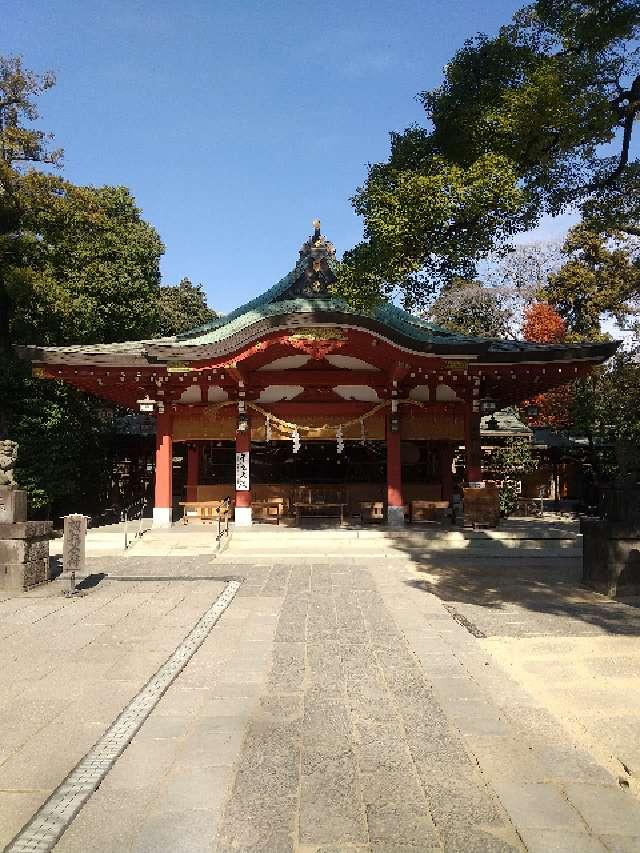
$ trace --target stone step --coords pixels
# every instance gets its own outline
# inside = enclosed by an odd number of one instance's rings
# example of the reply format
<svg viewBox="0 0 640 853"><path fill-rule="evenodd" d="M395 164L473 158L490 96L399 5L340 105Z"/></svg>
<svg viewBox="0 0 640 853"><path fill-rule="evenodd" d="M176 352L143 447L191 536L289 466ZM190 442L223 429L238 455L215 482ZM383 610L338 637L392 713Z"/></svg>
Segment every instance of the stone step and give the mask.
<svg viewBox="0 0 640 853"><path fill-rule="evenodd" d="M293 554L321 551L338 555L365 552L373 554L389 551L397 553L427 554L444 552L449 554L462 553L516 557L520 554L532 555L538 553L561 556L582 556L582 543L574 541L522 540L502 541L484 540L436 541L430 542L380 543L354 540L346 540L341 542L312 540L300 541L276 541L270 539L251 541L238 539L233 534L230 545L234 552Z"/></svg>
<svg viewBox="0 0 640 853"><path fill-rule="evenodd" d="M466 542L497 542L515 544L542 541L552 543L574 543L583 541L581 535L563 531L539 531L533 532L517 530L483 530L409 529L398 530L357 528L309 529L255 525L249 528L240 527L233 529L233 536L236 541L249 542L272 542L302 543L318 541L343 543L353 541L364 541L380 543L405 543L409 542L424 546L436 543L454 543L466 548Z"/></svg>
<svg viewBox="0 0 640 853"><path fill-rule="evenodd" d="M297 553L293 556L290 552L284 553L264 552L260 553L238 552L230 548L216 556L215 564L232 565L295 564L320 563L334 566L356 564L365 567L375 563L412 563L426 571L446 569L454 573L458 566L467 574L477 573L482 578L518 575L522 572L519 566L526 567L527 578L540 573L541 579L546 580L549 575L564 575L569 570L578 579L581 573L582 559L580 555L574 558L541 556L535 553L517 556L490 555L481 557L467 553L458 553L447 557L443 564L442 554L420 555L396 551L356 552L334 554L323 551Z"/></svg>

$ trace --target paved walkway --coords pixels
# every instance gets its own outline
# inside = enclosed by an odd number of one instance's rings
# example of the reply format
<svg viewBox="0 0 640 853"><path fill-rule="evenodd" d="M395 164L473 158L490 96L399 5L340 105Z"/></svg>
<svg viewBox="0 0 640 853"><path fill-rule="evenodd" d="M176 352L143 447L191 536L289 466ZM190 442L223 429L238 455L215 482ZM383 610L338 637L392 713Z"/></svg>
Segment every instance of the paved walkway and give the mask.
<svg viewBox="0 0 640 853"><path fill-rule="evenodd" d="M335 561L274 558L234 561L233 550L220 559L209 556L101 558L93 562L94 571L148 580L102 580L79 598L64 599L55 585L0 602L0 732L0 844L6 844L94 743L125 704L139 691L221 592L227 578L240 575L245 579L234 601L56 845L56 851L431 851L634 851L640 849L640 803L633 793L634 775L612 760L609 748L596 752L583 732L562 723L546 694L523 675L538 649L553 678L561 678L562 668L553 664L564 641L629 643L626 664L614 670L631 685L640 625L635 608L603 600L550 580L540 560L519 590L503 569L479 579L479 563L446 556L412 558L397 552Z"/></svg>

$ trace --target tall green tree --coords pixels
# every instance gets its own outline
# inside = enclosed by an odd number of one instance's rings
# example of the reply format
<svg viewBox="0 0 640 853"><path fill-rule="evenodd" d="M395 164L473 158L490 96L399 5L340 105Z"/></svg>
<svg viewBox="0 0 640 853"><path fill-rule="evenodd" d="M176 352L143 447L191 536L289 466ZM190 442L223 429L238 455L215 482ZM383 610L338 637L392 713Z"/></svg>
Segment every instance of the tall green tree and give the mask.
<svg viewBox="0 0 640 853"><path fill-rule="evenodd" d="M421 95L428 124L391 135L391 153L387 162L371 165L365 185L359 189L352 203L364 221L364 241L346 254L337 287L349 300L366 305L399 289L417 304L455 276L473 279L477 262L516 233L533 227L543 214L578 208L594 231L640 233L640 162L632 156L632 136L640 105L640 76L636 40L640 25L640 0L539 0L521 9L495 37L480 35L466 43L447 65L442 85Z"/></svg>
<svg viewBox="0 0 640 853"><path fill-rule="evenodd" d="M602 336L601 327L601 316L608 314L614 317L620 326L624 326L636 312L636 302L640 295L640 264L635 253L626 241L598 233L582 224L570 231L563 247L566 262L555 272L550 274L542 292L546 299L554 305L565 322L571 340L593 340Z"/></svg>
<svg viewBox="0 0 640 853"><path fill-rule="evenodd" d="M160 258L164 248L155 230L145 222L126 187L78 187L43 168L61 164L61 151L49 149L50 135L32 126L38 117L37 98L54 84L53 74L37 75L25 68L20 58L0 58L0 428L20 443L17 472L19 483L30 488L33 505L43 511L48 507L53 513L81 508L92 512L97 506L109 471L108 458L111 435L111 414L96 400L60 383L31 379L28 365L15 361L14 345L30 343L54 345L108 342L155 335L159 332Z"/></svg>
<svg viewBox="0 0 640 853"><path fill-rule="evenodd" d="M10 332L14 341L55 345L110 342L155 335L159 326L160 260L164 247L155 229L143 220L133 198L125 187L78 187L35 171L21 178L20 260L8 273L9 292L11 297Z"/></svg>
<svg viewBox="0 0 640 853"><path fill-rule="evenodd" d="M39 117L36 98L55 84L55 76L50 72L38 75L24 68L21 56L0 56L0 353L5 355L11 350L10 329L10 318L13 306L12 291L17 287L18 281L16 270L22 263L21 221L24 210L24 203L21 192L23 176L18 167L42 163L60 165L63 153L61 149L51 150L50 143L53 136L32 126Z"/></svg>
<svg viewBox="0 0 640 853"><path fill-rule="evenodd" d="M159 318L158 335L170 335L182 333L206 324L218 316L216 312L208 307L202 283L193 284L188 277L183 277L177 285L161 287L158 300Z"/></svg>

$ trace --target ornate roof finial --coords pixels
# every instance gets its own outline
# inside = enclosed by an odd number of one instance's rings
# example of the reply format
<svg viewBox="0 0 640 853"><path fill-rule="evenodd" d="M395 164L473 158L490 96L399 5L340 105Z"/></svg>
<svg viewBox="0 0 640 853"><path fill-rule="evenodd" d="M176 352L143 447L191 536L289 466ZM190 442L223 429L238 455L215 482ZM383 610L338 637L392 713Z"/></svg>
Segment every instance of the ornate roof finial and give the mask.
<svg viewBox="0 0 640 853"><path fill-rule="evenodd" d="M314 237L317 239L320 235L320 220L316 218L316 219L313 220L314 233Z"/></svg>

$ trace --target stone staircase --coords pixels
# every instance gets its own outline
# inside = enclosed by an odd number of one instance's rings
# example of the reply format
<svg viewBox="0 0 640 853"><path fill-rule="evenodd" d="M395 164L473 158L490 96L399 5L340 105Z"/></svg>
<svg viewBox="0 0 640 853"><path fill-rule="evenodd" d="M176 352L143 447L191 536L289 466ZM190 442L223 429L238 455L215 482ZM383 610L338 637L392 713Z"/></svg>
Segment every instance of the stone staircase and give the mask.
<svg viewBox="0 0 640 853"><path fill-rule="evenodd" d="M261 562L311 560L320 562L402 560L438 561L451 559L510 564L517 560L535 561L538 566L558 563L575 565L582 560L582 537L573 530L541 524L520 527L479 531L430 527L395 529L367 527L337 528L314 528L274 527L263 525L234 529L228 548L218 559L230 562Z"/></svg>

